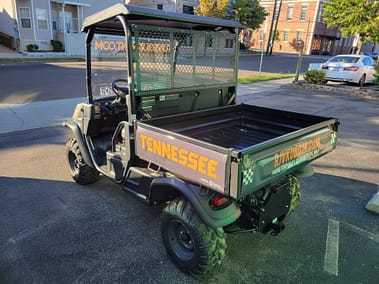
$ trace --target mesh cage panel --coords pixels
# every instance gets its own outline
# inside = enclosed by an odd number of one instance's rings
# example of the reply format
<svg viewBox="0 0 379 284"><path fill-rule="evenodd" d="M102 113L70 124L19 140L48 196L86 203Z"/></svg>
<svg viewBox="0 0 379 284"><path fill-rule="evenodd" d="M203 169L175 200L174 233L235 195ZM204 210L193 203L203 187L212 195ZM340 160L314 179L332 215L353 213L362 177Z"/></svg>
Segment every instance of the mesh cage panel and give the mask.
<svg viewBox="0 0 379 284"><path fill-rule="evenodd" d="M221 85L235 83L235 57L236 35L225 32L202 32L172 29L163 29L157 30L157 28L145 26L134 26L133 29L135 42L133 48L134 55L135 81L137 86L137 90L140 95L153 93L150 91L163 90L167 90L200 86Z"/></svg>

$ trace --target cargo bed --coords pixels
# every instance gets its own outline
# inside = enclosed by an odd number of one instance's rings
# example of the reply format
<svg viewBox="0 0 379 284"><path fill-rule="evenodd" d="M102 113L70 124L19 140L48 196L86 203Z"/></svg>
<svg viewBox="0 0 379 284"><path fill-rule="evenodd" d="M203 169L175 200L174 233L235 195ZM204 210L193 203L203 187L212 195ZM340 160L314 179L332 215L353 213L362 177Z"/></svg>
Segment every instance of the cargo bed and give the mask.
<svg viewBox="0 0 379 284"><path fill-rule="evenodd" d="M336 119L241 104L208 110L154 119L137 123L137 154L144 156L144 151L138 145L138 133L148 131L147 137L156 137L148 143L165 143L174 149L178 147L182 154L191 151L207 160L215 157L218 166L222 165L225 172L222 176L220 171L215 175L220 179L216 181L209 177L204 179L206 185L214 189L228 193L235 197L240 197L270 182L273 176L277 178L295 170L312 160L332 150L335 146L335 134L338 124ZM203 180L199 175L191 177L190 171L184 171L178 167L180 163L169 161L157 151L150 151L147 158L160 165L167 168L171 171L194 181ZM173 154L179 156L179 152ZM153 149L153 144L149 149ZM185 173L189 173L188 177Z"/></svg>

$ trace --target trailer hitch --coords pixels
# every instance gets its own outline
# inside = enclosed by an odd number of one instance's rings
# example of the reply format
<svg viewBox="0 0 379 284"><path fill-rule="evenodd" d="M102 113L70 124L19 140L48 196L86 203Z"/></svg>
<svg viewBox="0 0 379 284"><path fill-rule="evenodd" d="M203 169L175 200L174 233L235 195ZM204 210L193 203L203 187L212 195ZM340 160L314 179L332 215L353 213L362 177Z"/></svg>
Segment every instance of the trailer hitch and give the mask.
<svg viewBox="0 0 379 284"><path fill-rule="evenodd" d="M280 222L280 223L271 224L267 227L268 231L267 232L271 231L270 234L272 236L276 236L283 231L284 231L285 227L284 223Z"/></svg>

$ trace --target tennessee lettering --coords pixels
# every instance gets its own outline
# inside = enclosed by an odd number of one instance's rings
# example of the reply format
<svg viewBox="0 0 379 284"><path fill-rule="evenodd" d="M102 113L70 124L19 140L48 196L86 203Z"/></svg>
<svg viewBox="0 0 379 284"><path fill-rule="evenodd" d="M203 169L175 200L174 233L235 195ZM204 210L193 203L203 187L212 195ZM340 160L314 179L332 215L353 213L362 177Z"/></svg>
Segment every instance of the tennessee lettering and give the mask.
<svg viewBox="0 0 379 284"><path fill-rule="evenodd" d="M216 173L217 161L201 155L197 153L165 142L143 134L140 134L140 138L141 144L142 149L166 159L170 160L178 164L198 172L211 178L216 179L217 177Z"/></svg>
<svg viewBox="0 0 379 284"><path fill-rule="evenodd" d="M320 144L320 136L316 136L316 137L301 143L295 145L279 152L274 154L274 168L276 168L308 153L319 148Z"/></svg>

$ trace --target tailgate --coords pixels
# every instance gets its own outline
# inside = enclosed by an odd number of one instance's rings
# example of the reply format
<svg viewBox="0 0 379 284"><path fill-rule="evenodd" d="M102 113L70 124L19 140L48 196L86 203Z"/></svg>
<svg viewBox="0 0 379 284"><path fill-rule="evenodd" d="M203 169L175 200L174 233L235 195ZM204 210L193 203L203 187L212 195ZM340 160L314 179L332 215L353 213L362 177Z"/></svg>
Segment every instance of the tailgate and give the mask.
<svg viewBox="0 0 379 284"><path fill-rule="evenodd" d="M226 190L229 186L231 149L224 148L166 130L149 125L142 122L136 122L136 130L135 149L136 153L140 158L153 163L169 171L178 176L197 184L203 185L217 191L227 194Z"/></svg>
<svg viewBox="0 0 379 284"><path fill-rule="evenodd" d="M265 142L238 153L238 162L232 162L232 182L230 194L234 197L239 198L243 197L271 182L304 166L311 161L333 150L336 145L338 123L334 118L329 121L301 130L297 133L292 134Z"/></svg>

